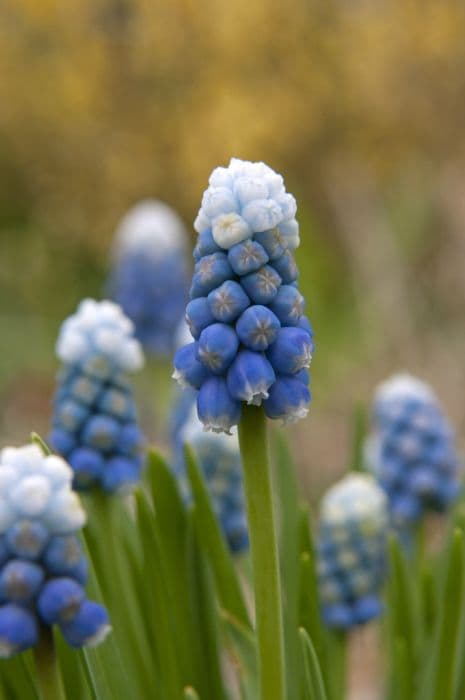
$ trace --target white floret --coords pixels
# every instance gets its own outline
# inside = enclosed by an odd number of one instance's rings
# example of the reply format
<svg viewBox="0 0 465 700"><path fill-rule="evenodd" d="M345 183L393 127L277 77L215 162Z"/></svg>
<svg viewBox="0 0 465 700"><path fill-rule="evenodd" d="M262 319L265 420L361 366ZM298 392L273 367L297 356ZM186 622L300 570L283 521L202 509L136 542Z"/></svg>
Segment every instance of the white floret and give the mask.
<svg viewBox="0 0 465 700"><path fill-rule="evenodd" d="M194 223L195 230L199 233L203 233L211 229L215 243L226 250L235 243L229 244L234 238L230 231L235 227L238 242L246 239L240 236L252 237L254 233L258 233L283 225L289 249L294 250L299 244L298 226L295 220L296 204L294 197L286 192L282 176L275 172L263 162L253 162L232 158L227 168L221 167L214 170L210 176L209 185L203 196L201 207ZM247 235L241 223L243 219L250 229ZM224 223L229 220L229 227ZM239 216L234 220L233 215Z"/></svg>
<svg viewBox="0 0 465 700"><path fill-rule="evenodd" d="M79 306L76 313L67 319L61 327L56 348L57 355L65 364L74 364L89 361L102 360L107 365L117 371L135 371L141 368L144 362L142 349L139 343L134 337L134 326L117 304L107 301L97 302L86 298Z"/></svg>
<svg viewBox="0 0 465 700"><path fill-rule="evenodd" d="M239 214L231 212L217 216L213 221L212 232L213 238L219 247L224 249L228 249L252 236L252 231L248 224Z"/></svg>
<svg viewBox="0 0 465 700"><path fill-rule="evenodd" d="M387 380L383 382L377 387L375 395L375 403L389 401L400 398L417 398L424 401L436 403L437 400L431 387L426 383L407 373L400 373L394 375Z"/></svg>
<svg viewBox="0 0 465 700"><path fill-rule="evenodd" d="M140 253L159 259L168 253L177 252L184 253L187 247L187 233L183 222L173 209L167 205L157 200L145 200L131 208L121 221L116 231L115 238L114 251L117 258L121 258L128 253Z"/></svg>
<svg viewBox="0 0 465 700"><path fill-rule="evenodd" d="M16 521L26 519L41 523L48 528L51 534L65 534L73 532L81 528L85 522L86 517L77 494L72 491L72 469L62 458L52 455L45 455L37 445L28 445L20 448L4 448L0 454L0 535L5 533Z"/></svg>

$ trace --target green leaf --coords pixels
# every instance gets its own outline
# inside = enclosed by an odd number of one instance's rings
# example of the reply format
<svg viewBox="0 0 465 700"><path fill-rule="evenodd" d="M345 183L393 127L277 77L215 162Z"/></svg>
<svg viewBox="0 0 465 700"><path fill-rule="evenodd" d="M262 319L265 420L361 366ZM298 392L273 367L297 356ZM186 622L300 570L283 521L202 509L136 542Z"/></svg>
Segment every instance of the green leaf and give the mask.
<svg viewBox="0 0 465 700"><path fill-rule="evenodd" d="M192 450L187 446L185 451L188 474L195 504L194 513L194 521L199 541L206 553L215 578L216 590L221 607L227 610L247 627L252 630L249 616L240 585L228 547L222 534L218 520L214 512L205 482L197 464Z"/></svg>
<svg viewBox="0 0 465 700"><path fill-rule="evenodd" d="M249 700L256 700L258 697L258 683L257 662L256 643L254 634L236 618L225 610L220 610L220 618L224 632L230 639L231 643L228 649L229 657L233 666L237 671L238 676L241 689L241 698Z"/></svg>
<svg viewBox="0 0 465 700"><path fill-rule="evenodd" d="M147 554L144 559L143 568L144 587L149 593L144 602L146 616L145 621L148 626L148 632L151 645L157 658L157 668L163 671L159 675L160 694L167 699L178 697L184 684L177 655L176 639L172 632L172 627L170 623L170 602L166 587L166 583L157 565L160 558L160 535L156 517L148 502L147 496L142 492L136 494L136 512L140 536L144 550Z"/></svg>
<svg viewBox="0 0 465 700"><path fill-rule="evenodd" d="M352 420L352 429L351 452L350 471L357 472L365 471L363 452L364 442L367 431L367 426L368 422L366 406L361 401L354 406Z"/></svg>
<svg viewBox="0 0 465 700"><path fill-rule="evenodd" d="M464 538L461 530L456 530L453 535L448 561L445 583L441 598L442 602L442 607L438 622L438 627L432 665L432 681L423 689L422 700L443 700L447 698L453 698L453 692L457 666L461 661L457 652L462 650L459 643L460 637L460 624L462 617L464 594Z"/></svg>
<svg viewBox="0 0 465 700"><path fill-rule="evenodd" d="M410 671L408 682L408 692L413 699L415 692L415 682L419 660L421 626L420 613L420 604L419 595L412 580L411 573L399 544L395 538L391 537L389 543L389 564L390 574L388 586L388 616L392 667L396 662L396 649L399 645L399 639L401 645L405 645L406 664ZM395 670L391 681L396 684Z"/></svg>
<svg viewBox="0 0 465 700"><path fill-rule="evenodd" d="M303 668L303 676L304 680L303 689L302 700L328 700L324 685L320 667L318 661L313 645L305 629L301 627L299 630Z"/></svg>
<svg viewBox="0 0 465 700"><path fill-rule="evenodd" d="M200 697L193 687L186 687L184 690L184 700L200 700Z"/></svg>
<svg viewBox="0 0 465 700"><path fill-rule="evenodd" d="M23 700L25 699L38 700L39 696L35 683L33 672L33 665L31 652L26 652L9 659L2 659L0 662L0 671L1 687L6 700Z"/></svg>
<svg viewBox="0 0 465 700"><path fill-rule="evenodd" d="M160 536L159 541L159 559L158 566L166 585L167 601L172 629L172 633L176 638L177 651L183 679L183 685L193 685L203 697L216 697L208 693L212 682L217 682L215 669L208 666L213 662L211 654L214 647L210 629L208 638L203 638L203 620L199 618L199 610L203 609L208 614L202 588L207 585L199 568L197 547L192 519L188 515L178 490L176 481L168 466L158 453L152 452L149 455L150 484ZM202 647L202 643L210 645L207 654Z"/></svg>

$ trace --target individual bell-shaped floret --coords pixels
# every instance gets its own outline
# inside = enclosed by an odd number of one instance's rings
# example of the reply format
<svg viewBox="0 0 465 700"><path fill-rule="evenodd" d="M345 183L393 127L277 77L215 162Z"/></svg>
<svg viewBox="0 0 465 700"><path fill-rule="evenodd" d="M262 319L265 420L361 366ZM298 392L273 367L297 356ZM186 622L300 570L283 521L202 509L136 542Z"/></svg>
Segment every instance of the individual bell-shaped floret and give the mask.
<svg viewBox="0 0 465 700"><path fill-rule="evenodd" d="M370 475L350 474L328 490L321 503L317 540L317 559L319 590L323 618L328 626L345 629L364 623L378 616L382 610L379 594L385 572L386 536L389 516L386 495Z"/></svg>
<svg viewBox="0 0 465 700"><path fill-rule="evenodd" d="M400 528L411 525L417 521L429 510L445 511L457 497L461 487L459 472L461 464L456 449L454 432L433 390L425 383L407 374L401 374L393 377L380 385L376 392L373 407L373 430L366 443L365 453L368 466L373 472L388 496L393 527Z"/></svg>
<svg viewBox="0 0 465 700"><path fill-rule="evenodd" d="M74 484L77 489L88 489L97 485L108 493L128 491L139 480L143 459L144 438L139 427L134 397L128 374L142 367L143 357L140 345L133 335L133 324L114 302L86 300L79 305L77 312L63 323L57 343L57 353L64 365L59 377L53 412L53 426L50 437L51 447L67 459L74 471Z"/></svg>
<svg viewBox="0 0 465 700"><path fill-rule="evenodd" d="M305 300L297 287L298 271L293 252L300 245L295 200L285 189L282 177L264 164L232 159L228 167L216 168L212 174L194 225L198 235L194 256L196 262L190 292L191 300L186 307L186 320L193 338L175 354L173 376L184 387L192 387L198 391L198 416L208 430L228 432L240 419L242 403L264 406L267 416L287 423L307 415L310 397L308 376L302 381L301 371L309 366L313 350L313 330L304 315Z"/></svg>
<svg viewBox="0 0 465 700"><path fill-rule="evenodd" d="M121 307L134 324L136 336L148 353L159 355L169 355L173 349L176 327L185 307L189 281L187 258L188 237L183 222L173 209L160 201L146 199L130 209L117 228L113 245L110 276L108 286L109 294Z"/></svg>
<svg viewBox="0 0 465 700"><path fill-rule="evenodd" d="M107 613L102 606L87 600L84 589L87 577L87 563L77 536L85 522L85 514L77 494L72 491L73 470L62 458L54 455L45 455L37 445L30 445L20 448L5 448L0 453L0 657L7 658L38 644L41 627L57 624L73 646L82 646L97 639L103 639L110 630ZM89 607L100 611L92 616L92 634L70 637L69 629L80 629Z"/></svg>

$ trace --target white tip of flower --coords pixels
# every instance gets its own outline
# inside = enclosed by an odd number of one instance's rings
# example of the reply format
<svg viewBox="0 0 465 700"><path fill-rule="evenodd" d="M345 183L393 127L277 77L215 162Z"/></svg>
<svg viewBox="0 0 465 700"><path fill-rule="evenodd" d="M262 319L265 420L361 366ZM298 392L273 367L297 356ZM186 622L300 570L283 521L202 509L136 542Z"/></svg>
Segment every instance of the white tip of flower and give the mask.
<svg viewBox="0 0 465 700"><path fill-rule="evenodd" d="M371 475L356 473L351 473L346 476L328 490L322 500L320 512L321 521L329 525L342 525L350 518L359 521L375 522L381 525L387 524L388 516L387 498L384 492Z"/></svg>
<svg viewBox="0 0 465 700"><path fill-rule="evenodd" d="M182 389L186 389L190 387L190 385L186 380L183 374L179 370L175 369L174 368L173 374L172 372L171 378L175 380Z"/></svg>
<svg viewBox="0 0 465 700"><path fill-rule="evenodd" d="M179 323L176 329L174 340L174 346L175 350L193 342L194 340L188 324L184 317Z"/></svg>
<svg viewBox="0 0 465 700"><path fill-rule="evenodd" d="M189 416L182 428L180 434L180 438L182 442L192 445L194 449L200 444L204 444L207 439L213 448L221 449L222 453L239 454L239 443L236 426L227 429L222 429L205 427L199 419L195 403Z"/></svg>
<svg viewBox="0 0 465 700"><path fill-rule="evenodd" d="M162 258L169 253L176 252L184 253L187 247L188 236L183 222L174 210L166 204L156 200L145 200L131 208L121 221L116 231L114 247L116 257L120 258L129 253L141 253L156 258Z"/></svg>
<svg viewBox="0 0 465 700"><path fill-rule="evenodd" d="M429 402L438 403L432 388L428 384L417 378L407 373L399 373L378 385L375 394L375 403L393 400L400 398L417 398Z"/></svg>
<svg viewBox="0 0 465 700"><path fill-rule="evenodd" d="M40 522L49 529L50 534L66 534L76 531L84 525L86 517L78 496L71 490L72 478L72 469L62 458L52 455L44 455L38 445L28 445L20 448L5 448L0 453L0 534L5 533L8 528L18 520L29 519Z"/></svg>
<svg viewBox="0 0 465 700"><path fill-rule="evenodd" d="M228 166L216 168L212 173L209 180L209 186L203 195L202 204L194 225L196 231L201 234L211 228L214 240L221 248L228 249L233 245L257 233L281 226L290 249L295 249L299 243L298 226L295 220L296 204L294 197L285 190L283 178L263 162L253 162L232 158Z"/></svg>
<svg viewBox="0 0 465 700"><path fill-rule="evenodd" d="M112 630L112 626L109 624L105 624L100 626L96 633L91 636L86 638L84 642L84 646L89 647L95 647L105 640L105 639L109 634Z"/></svg>
<svg viewBox="0 0 465 700"><path fill-rule="evenodd" d="M81 505L80 499L76 493L70 490L62 490L53 495L43 516L44 523L50 531L59 534L69 534L81 529L85 525L86 519L86 515Z"/></svg>
<svg viewBox="0 0 465 700"><path fill-rule="evenodd" d="M92 363L97 359L103 361L102 367L107 364L113 371L135 371L141 368L144 362L143 353L140 344L133 336L134 328L132 323L125 315L119 305L109 301L98 302L87 298L79 305L76 313L65 320L60 330L56 348L57 355L66 364L80 364L88 361Z"/></svg>
<svg viewBox="0 0 465 700"><path fill-rule="evenodd" d="M48 505L52 490L49 480L44 476L31 474L21 479L11 490L9 496L9 502L17 512L21 516L25 518L34 518L42 515Z"/></svg>
<svg viewBox="0 0 465 700"><path fill-rule="evenodd" d="M224 249L228 249L250 237L252 232L248 224L239 214L232 212L233 213L222 214L218 216L213 220L212 235L217 245Z"/></svg>
<svg viewBox="0 0 465 700"><path fill-rule="evenodd" d="M306 418L309 412L309 408L307 404L300 406L291 411L288 411L282 419L282 425L284 426L296 423L302 419Z"/></svg>

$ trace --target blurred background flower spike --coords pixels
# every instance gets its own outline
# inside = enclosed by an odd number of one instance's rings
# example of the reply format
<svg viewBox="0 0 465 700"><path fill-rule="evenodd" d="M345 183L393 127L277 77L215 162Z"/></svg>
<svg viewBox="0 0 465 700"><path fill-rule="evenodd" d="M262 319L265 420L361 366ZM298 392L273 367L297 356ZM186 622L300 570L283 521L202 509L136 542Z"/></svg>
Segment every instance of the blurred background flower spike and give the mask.
<svg viewBox="0 0 465 700"><path fill-rule="evenodd" d="M125 493L139 481L143 461L144 439L139 425L132 387L128 375L142 368L144 360L140 344L134 337L134 326L114 302L86 299L80 304L76 313L68 318L62 325L57 342L57 354L64 364L59 375L53 410L53 425L49 441L53 449L67 459L74 471L74 484L77 489L101 488L106 493Z"/></svg>

